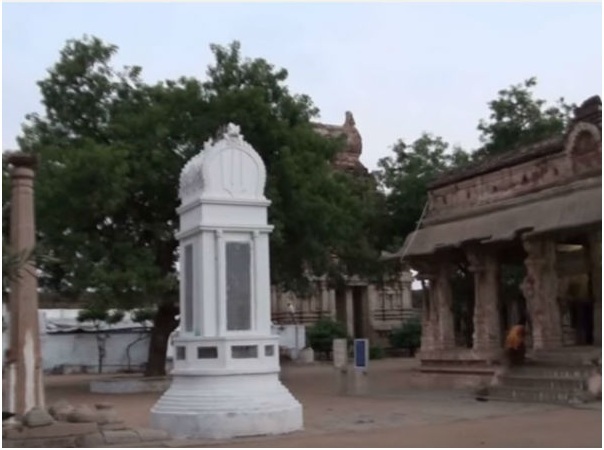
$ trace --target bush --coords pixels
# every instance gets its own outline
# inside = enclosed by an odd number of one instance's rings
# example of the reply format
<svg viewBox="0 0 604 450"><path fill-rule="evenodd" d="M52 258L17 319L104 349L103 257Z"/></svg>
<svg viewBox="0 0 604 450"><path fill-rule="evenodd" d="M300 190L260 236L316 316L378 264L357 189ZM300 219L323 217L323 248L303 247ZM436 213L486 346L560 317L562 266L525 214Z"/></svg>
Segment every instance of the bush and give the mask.
<svg viewBox="0 0 604 450"><path fill-rule="evenodd" d="M307 330L308 345L317 353L321 353L326 355L330 355L332 351L332 343L334 339L347 338L346 327L342 324L329 318L320 319L316 324L308 328Z"/></svg>
<svg viewBox="0 0 604 450"><path fill-rule="evenodd" d="M383 359L385 356L385 352L383 348L379 346L373 346L371 347L370 348L370 352L369 356L370 360L374 360Z"/></svg>
<svg viewBox="0 0 604 450"><path fill-rule="evenodd" d="M390 336L390 343L393 348L402 349L406 349L410 352L411 356L414 356L416 351L421 345L421 323L416 318L403 324L400 328L393 330Z"/></svg>

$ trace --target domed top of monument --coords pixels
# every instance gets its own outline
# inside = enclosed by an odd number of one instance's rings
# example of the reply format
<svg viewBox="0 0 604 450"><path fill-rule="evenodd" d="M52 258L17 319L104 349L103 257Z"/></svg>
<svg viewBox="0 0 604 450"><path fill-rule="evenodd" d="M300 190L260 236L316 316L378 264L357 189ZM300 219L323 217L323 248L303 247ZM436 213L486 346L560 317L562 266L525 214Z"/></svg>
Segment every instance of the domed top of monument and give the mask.
<svg viewBox="0 0 604 450"><path fill-rule="evenodd" d="M204 200L235 201L267 201L264 195L264 191L266 180L266 170L262 159L249 143L244 140L239 126L230 123L223 129L222 136L216 141L210 139L205 143L202 151L187 162L181 173L179 196L183 203L198 199Z"/></svg>

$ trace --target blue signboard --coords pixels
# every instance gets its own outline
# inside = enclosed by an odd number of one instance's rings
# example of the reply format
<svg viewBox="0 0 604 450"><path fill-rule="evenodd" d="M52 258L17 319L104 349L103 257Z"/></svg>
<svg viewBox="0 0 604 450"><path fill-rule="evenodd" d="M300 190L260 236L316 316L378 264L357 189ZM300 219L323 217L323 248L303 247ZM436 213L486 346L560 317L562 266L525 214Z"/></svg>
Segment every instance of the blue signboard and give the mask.
<svg viewBox="0 0 604 450"><path fill-rule="evenodd" d="M368 365L369 355L369 343L368 339L354 339L354 365L355 369L367 369Z"/></svg>

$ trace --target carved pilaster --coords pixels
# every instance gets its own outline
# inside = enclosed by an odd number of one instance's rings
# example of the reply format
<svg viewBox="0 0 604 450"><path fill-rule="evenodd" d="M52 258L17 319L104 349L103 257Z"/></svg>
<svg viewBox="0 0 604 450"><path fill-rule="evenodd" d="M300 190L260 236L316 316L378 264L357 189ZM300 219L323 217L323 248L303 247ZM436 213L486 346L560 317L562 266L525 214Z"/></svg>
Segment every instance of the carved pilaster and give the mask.
<svg viewBox="0 0 604 450"><path fill-rule="evenodd" d="M542 239L524 239L522 243L528 256L525 260L526 276L521 285L521 289L526 299L528 312L531 318L533 345L535 349L559 348L562 344L562 326L560 306L557 298L558 288L558 278L556 270L556 247L554 241Z"/></svg>
<svg viewBox="0 0 604 450"><path fill-rule="evenodd" d="M400 285L402 301L402 305L401 306L403 310L411 310L413 306L412 303L412 290L413 274L408 270L404 270L406 271L401 272L400 279Z"/></svg>
<svg viewBox="0 0 604 450"><path fill-rule="evenodd" d="M433 289L434 297L438 312L438 346L440 350L450 349L455 347L454 321L452 308L453 304L452 293L450 280L453 273L454 267L446 262L439 262Z"/></svg>
<svg viewBox="0 0 604 450"><path fill-rule="evenodd" d="M421 345L421 353L428 353L436 350L436 346L438 339L438 311L436 303L433 297L433 283L436 277L433 273L427 271L426 268L422 267L423 270L416 275L417 279L421 281L423 286L422 295L423 293L421 319L422 326Z"/></svg>
<svg viewBox="0 0 604 450"><path fill-rule="evenodd" d="M470 265L470 270L474 276L474 313L473 322L474 326L473 343L473 350L490 352L498 350L501 346L501 330L499 288L499 264L496 255L489 253L483 248L473 248L466 249L466 255Z"/></svg>
<svg viewBox="0 0 604 450"><path fill-rule="evenodd" d="M594 299L594 345L601 346L602 340L602 266L601 243L601 230L598 230L591 233L588 240L588 247L590 274Z"/></svg>

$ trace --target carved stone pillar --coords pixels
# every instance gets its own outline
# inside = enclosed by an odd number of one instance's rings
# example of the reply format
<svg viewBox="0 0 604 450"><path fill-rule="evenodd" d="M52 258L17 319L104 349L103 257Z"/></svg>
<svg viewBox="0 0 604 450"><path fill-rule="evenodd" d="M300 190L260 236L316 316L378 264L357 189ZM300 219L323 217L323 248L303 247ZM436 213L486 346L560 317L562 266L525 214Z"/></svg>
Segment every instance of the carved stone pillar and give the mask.
<svg viewBox="0 0 604 450"><path fill-rule="evenodd" d="M421 334L421 353L428 353L436 350L436 344L438 340L438 311L433 296L432 286L436 277L431 273L424 271L417 273L418 280L421 280L424 288L422 291L423 297L422 301L421 320L422 329Z"/></svg>
<svg viewBox="0 0 604 450"><path fill-rule="evenodd" d="M436 302L436 306L438 310L438 344L439 350L445 350L455 348L455 342L454 321L452 305L453 301L452 296L452 292L450 280L452 269L448 263L439 263L434 282L433 297Z"/></svg>
<svg viewBox="0 0 604 450"><path fill-rule="evenodd" d="M401 295L402 301L402 309L405 311L411 310L413 308L412 301L412 288L413 276L410 270L404 270L400 276Z"/></svg>
<svg viewBox="0 0 604 450"><path fill-rule="evenodd" d="M474 275L474 308L473 323L474 327L473 342L473 349L478 352L490 353L498 351L501 347L501 329L499 287L499 263L496 256L487 252L482 248L467 249L466 255L470 264L470 269Z"/></svg>
<svg viewBox="0 0 604 450"><path fill-rule="evenodd" d="M594 340L594 345L598 346L602 346L602 266L601 243L601 230L597 230L589 235L589 241L588 248L590 268L590 277L592 285L592 290L594 299L594 328L593 332Z"/></svg>
<svg viewBox="0 0 604 450"><path fill-rule="evenodd" d="M527 309L531 318L533 349L543 349L558 348L562 346L562 325L560 308L557 296L558 290L558 276L556 270L556 246L554 241L542 239L524 239L523 243L527 256L525 263L527 274L522 283L521 288L527 303Z"/></svg>

